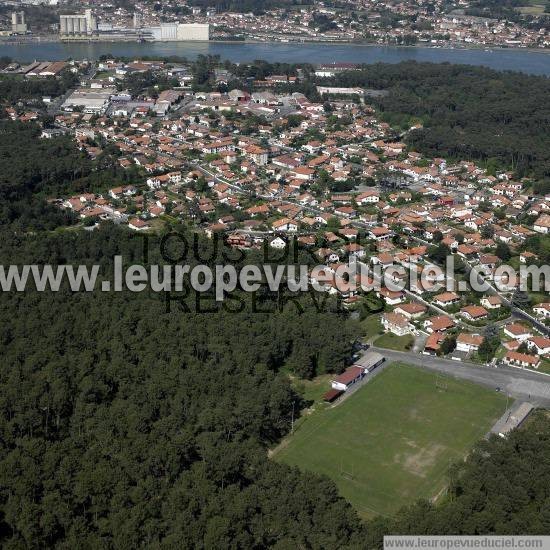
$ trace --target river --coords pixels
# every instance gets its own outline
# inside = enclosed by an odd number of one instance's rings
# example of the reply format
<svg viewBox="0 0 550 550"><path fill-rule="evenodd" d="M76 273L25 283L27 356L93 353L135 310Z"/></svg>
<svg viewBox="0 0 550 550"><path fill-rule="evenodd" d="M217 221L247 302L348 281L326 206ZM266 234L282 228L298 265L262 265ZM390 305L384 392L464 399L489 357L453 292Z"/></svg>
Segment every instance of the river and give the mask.
<svg viewBox="0 0 550 550"><path fill-rule="evenodd" d="M540 75L550 75L550 53L515 49L463 49L416 47L402 47L312 43L271 43L171 42L143 43L127 42L109 43L105 42L85 43L32 42L21 44L0 44L0 56L8 56L18 61L80 59L95 59L104 54L132 57L148 56L153 57L179 56L194 59L200 54L220 55L222 59L228 59L234 62L245 62L257 59L284 62L309 62L313 63L334 62L371 63L380 62L395 63L406 60L415 60L421 62L445 62L486 66L498 70L511 70Z"/></svg>

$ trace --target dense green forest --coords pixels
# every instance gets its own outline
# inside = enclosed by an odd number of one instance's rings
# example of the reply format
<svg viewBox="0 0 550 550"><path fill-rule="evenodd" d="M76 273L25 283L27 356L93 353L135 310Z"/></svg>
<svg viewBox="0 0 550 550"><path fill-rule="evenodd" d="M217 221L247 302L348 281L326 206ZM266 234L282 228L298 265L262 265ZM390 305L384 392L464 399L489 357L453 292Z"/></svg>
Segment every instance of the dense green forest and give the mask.
<svg viewBox="0 0 550 550"><path fill-rule="evenodd" d="M406 139L413 148L428 155L474 160L496 164L503 168L516 170L518 176L531 175L541 178L550 177L550 78L507 72L499 72L485 68L462 65L419 63L410 61L397 64L375 64L366 66L361 70L338 75L332 81L340 86L360 86L388 90L389 94L374 101L390 123L406 126L413 120L421 121L424 128L409 134Z"/></svg>
<svg viewBox="0 0 550 550"><path fill-rule="evenodd" d="M50 96L55 97L63 94L77 83L77 77L66 69L59 78L53 76L38 80L28 79L19 76L5 75L0 75L0 102L13 103L33 99L41 102L44 96Z"/></svg>
<svg viewBox="0 0 550 550"><path fill-rule="evenodd" d="M0 373L0 539L3 547L64 545L75 548L84 540L90 546L128 548L159 543L186 548L202 546L209 548L282 546L329 547L359 542L355 515L329 481L299 473L268 461L265 450L289 430L292 411L301 409L303 403L281 371L307 343L318 364L339 370L350 350L352 333L346 329L346 320L331 313L320 314L311 309L301 314L293 305L271 313L221 311L215 314L186 313L176 306L168 313L163 297L141 293L72 293L67 290L57 293L3 293L0 297L0 348L4 363ZM0 257L19 263L62 261L78 263L84 259L102 264L107 271L114 253L134 261L141 256L142 242L126 230L110 227L91 233L73 231L24 237L2 234ZM158 247L151 243L151 261L157 261Z"/></svg>
<svg viewBox="0 0 550 550"><path fill-rule="evenodd" d="M121 183L136 181L134 171L123 170L116 162L112 148L108 148L94 163L82 152L77 149L73 140L68 136L63 136L52 139L40 139L41 130L37 124L16 122L5 119L0 121L0 225L12 225L24 230L52 229L58 226L73 223L71 213L47 204L46 199L91 190L105 189Z"/></svg>

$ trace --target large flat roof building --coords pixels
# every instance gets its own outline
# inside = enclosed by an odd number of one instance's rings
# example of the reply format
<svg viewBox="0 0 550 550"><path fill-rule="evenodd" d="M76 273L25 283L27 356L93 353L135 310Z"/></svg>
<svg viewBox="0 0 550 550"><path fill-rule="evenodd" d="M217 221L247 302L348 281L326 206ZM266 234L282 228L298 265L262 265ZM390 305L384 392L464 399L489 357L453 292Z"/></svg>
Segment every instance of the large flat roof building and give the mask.
<svg viewBox="0 0 550 550"><path fill-rule="evenodd" d="M116 89L112 88L104 88L96 90L86 89L77 89L69 96L61 106L64 111L72 111L81 108L83 112L93 114L100 114L105 113L110 104L110 99L113 94L116 93Z"/></svg>
<svg viewBox="0 0 550 550"><path fill-rule="evenodd" d="M82 37L90 37L97 34L98 28L97 20L91 9L87 9L81 14L60 15L60 33L61 37L71 38Z"/></svg>
<svg viewBox="0 0 550 550"><path fill-rule="evenodd" d="M157 27L142 28L145 33L150 34L155 41L208 41L210 38L210 24L184 24L177 22L172 23L162 23Z"/></svg>

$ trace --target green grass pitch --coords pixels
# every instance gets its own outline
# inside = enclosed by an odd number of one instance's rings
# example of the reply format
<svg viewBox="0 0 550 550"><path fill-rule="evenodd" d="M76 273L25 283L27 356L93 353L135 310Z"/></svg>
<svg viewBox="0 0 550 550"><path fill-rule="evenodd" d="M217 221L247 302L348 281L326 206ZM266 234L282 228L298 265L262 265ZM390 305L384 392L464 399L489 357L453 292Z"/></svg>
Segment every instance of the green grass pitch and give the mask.
<svg viewBox="0 0 550 550"><path fill-rule="evenodd" d="M337 484L342 495L365 517L381 514L392 515L401 507L419 498L432 498L445 489L449 464L464 457L475 442L483 437L505 410L506 398L500 394L467 382L439 376L414 367L394 363L340 404L318 410L300 422L295 432L274 454L274 459L307 470L327 475Z"/></svg>

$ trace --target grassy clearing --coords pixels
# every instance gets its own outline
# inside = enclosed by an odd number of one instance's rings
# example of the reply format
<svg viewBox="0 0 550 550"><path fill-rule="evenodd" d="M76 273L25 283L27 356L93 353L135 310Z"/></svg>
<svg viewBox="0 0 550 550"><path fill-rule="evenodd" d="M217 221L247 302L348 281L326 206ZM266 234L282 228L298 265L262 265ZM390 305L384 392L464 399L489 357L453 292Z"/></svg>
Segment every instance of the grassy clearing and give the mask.
<svg viewBox="0 0 550 550"><path fill-rule="evenodd" d="M326 475L334 480L341 492L365 518L379 514L392 515L401 507L419 498L431 498L440 493L447 483L446 475L451 462L463 457L475 442L481 438L504 411L507 399L500 394L467 382L441 377L407 365L395 364L388 367L364 387L337 406L318 410L315 414L306 416L295 431L273 455L276 460L310 471Z"/></svg>
<svg viewBox="0 0 550 550"><path fill-rule="evenodd" d="M399 351L406 351L412 349L414 342L414 337L411 335L398 336L392 333L385 333L377 339L374 343L376 346L392 350Z"/></svg>
<svg viewBox="0 0 550 550"><path fill-rule="evenodd" d="M330 380L336 375L332 374L324 374L326 375L321 375L311 380L303 380L293 379L293 383L297 390L299 391L306 401L316 403L320 401L322 397L330 388Z"/></svg>
<svg viewBox="0 0 550 550"><path fill-rule="evenodd" d="M364 333L364 340L367 341L376 337L383 333L383 328L380 319L380 315L371 315L366 317L361 323Z"/></svg>

